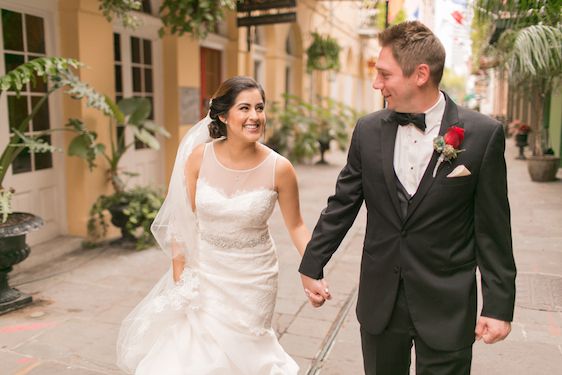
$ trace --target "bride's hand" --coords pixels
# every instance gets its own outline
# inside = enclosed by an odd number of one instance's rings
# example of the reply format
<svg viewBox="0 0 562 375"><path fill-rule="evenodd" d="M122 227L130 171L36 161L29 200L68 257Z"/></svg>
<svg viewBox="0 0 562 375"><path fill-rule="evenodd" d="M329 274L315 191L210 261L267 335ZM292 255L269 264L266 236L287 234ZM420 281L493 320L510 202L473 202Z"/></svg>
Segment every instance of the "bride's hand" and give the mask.
<svg viewBox="0 0 562 375"><path fill-rule="evenodd" d="M324 279L316 280L305 275L301 274L301 278L302 284L304 288L305 293L309 299L310 303L315 307L319 307L323 305L325 301L331 299L331 294L329 293L328 284Z"/></svg>

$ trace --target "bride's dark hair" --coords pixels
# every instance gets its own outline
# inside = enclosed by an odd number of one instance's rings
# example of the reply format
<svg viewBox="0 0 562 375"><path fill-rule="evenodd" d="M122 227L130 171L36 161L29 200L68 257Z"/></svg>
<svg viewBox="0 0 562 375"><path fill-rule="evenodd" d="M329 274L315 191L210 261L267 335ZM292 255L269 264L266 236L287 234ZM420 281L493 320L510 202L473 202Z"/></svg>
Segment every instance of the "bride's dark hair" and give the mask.
<svg viewBox="0 0 562 375"><path fill-rule="evenodd" d="M260 92L262 99L265 105L265 93L261 85L252 78L244 76L235 76L223 82L214 94L210 104L210 108L209 115L212 121L209 125L209 132L211 137L214 138L227 137L227 132L226 125L220 120L219 116L224 116L234 104L237 96L243 91L254 89L256 89Z"/></svg>

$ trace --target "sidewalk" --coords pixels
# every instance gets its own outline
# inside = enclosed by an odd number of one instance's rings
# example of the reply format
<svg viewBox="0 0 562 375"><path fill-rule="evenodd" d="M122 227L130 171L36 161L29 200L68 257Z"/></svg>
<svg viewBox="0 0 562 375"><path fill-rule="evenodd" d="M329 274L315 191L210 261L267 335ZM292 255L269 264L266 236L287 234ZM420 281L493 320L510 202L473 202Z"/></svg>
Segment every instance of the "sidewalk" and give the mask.
<svg viewBox="0 0 562 375"><path fill-rule="evenodd" d="M562 367L562 181L540 184L531 182L527 171L526 162L515 160L517 152L512 139L507 139L506 156L508 167L508 181L509 195L512 213L512 228L515 259L518 268L516 308L511 333L505 341L491 345L479 342L474 345L472 375L548 375L559 374ZM359 336L359 324L354 314L349 313L338 334L332 349L318 373L325 375L362 374L361 347ZM562 179L562 171L557 176Z"/></svg>
<svg viewBox="0 0 562 375"><path fill-rule="evenodd" d="M140 252L109 247L102 249L79 250L53 261L18 270L11 282L25 292L33 294L36 303L24 309L0 316L0 375L103 374L122 374L115 366L115 341L120 322L124 317L148 291L168 267L168 259L158 250L152 249ZM519 270L517 307L512 335L504 342L491 346L475 344L473 374L555 374L562 366L562 234L562 181L545 184L530 183L524 162L513 160L516 153L512 140L508 140L508 163L515 255ZM280 269L278 296L274 319L274 326L282 344L301 366L301 374L344 375L362 374L362 362L358 328L354 310L362 243L365 229L365 214L361 214L326 270L326 274L334 299L318 310L309 306L303 292L297 272L299 259L286 232L278 208L271 219L271 231L278 248ZM300 182L302 209L306 224L312 229L327 198L333 191L336 177L345 160L343 154L333 154L327 159L333 163L328 166L298 166L297 171Z"/></svg>

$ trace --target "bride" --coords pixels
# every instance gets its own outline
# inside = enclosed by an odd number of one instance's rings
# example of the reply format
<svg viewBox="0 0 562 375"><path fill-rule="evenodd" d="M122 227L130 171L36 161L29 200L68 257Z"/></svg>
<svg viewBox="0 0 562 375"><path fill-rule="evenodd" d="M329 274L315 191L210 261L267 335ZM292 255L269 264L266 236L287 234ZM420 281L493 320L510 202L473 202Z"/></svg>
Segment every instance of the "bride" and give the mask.
<svg viewBox="0 0 562 375"><path fill-rule="evenodd" d="M298 366L279 344L271 324L277 290L278 264L275 247L268 230L268 221L277 200L293 243L302 256L310 235L301 218L296 174L290 162L259 142L265 131L265 94L260 85L251 78L238 76L224 81L213 97L208 115L189 131L180 144L166 199L151 229L160 247L171 257L172 266L153 289L122 323L117 345L118 365L125 371L139 375L204 375L209 374L232 375L276 375L297 374Z"/></svg>

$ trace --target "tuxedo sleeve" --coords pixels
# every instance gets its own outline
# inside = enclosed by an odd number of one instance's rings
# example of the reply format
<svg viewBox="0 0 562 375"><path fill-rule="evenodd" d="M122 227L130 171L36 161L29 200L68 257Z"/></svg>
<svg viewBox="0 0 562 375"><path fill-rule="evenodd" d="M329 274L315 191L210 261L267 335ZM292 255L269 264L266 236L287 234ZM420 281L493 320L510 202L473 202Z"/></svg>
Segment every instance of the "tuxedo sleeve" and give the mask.
<svg viewBox="0 0 562 375"><path fill-rule="evenodd" d="M315 279L323 279L323 269L339 246L353 223L363 202L362 178L360 140L361 120L355 128L353 133L346 164L340 173L337 180L335 194L329 197L326 208L322 211L302 259L299 269L300 273Z"/></svg>
<svg viewBox="0 0 562 375"><path fill-rule="evenodd" d="M516 269L512 249L512 241L510 221L510 210L507 193L507 186L506 167L504 155L505 147L505 137L501 126L497 126L489 142L481 165L475 197L475 234L478 266L481 274L483 305L481 315L505 321L512 321L515 298L515 283Z"/></svg>

